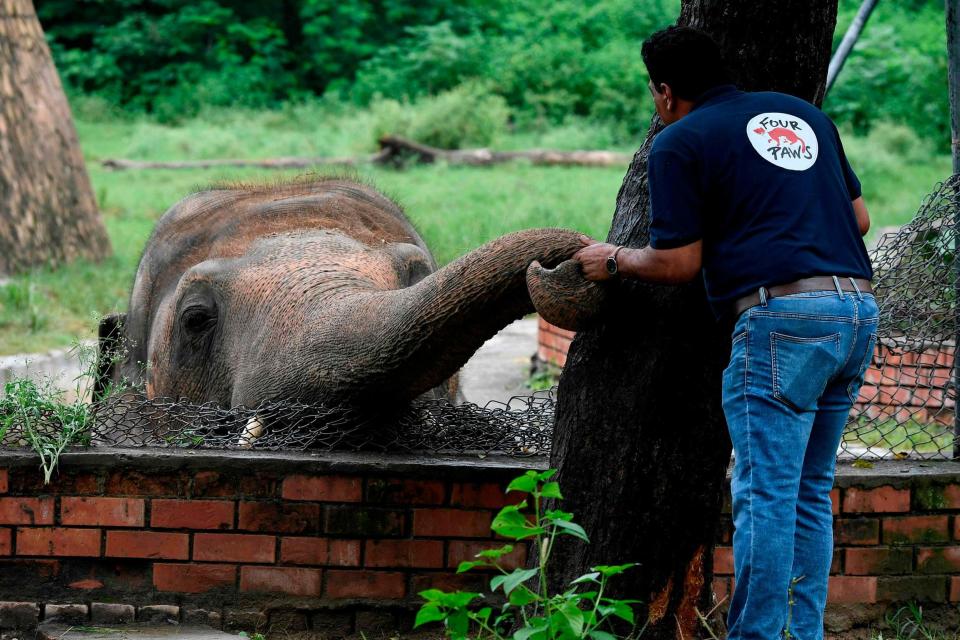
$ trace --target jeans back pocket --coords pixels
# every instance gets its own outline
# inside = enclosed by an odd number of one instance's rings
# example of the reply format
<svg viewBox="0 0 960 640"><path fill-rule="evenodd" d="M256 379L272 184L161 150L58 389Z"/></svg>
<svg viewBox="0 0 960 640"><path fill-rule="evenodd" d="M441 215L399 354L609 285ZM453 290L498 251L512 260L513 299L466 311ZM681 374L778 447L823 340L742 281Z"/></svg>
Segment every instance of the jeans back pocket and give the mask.
<svg viewBox="0 0 960 640"><path fill-rule="evenodd" d="M776 399L799 411L809 411L817 409L817 403L831 377L835 374L839 365L840 346L841 334L836 333L820 337L798 337L780 333L771 332L771 354L773 381L773 394Z"/></svg>
<svg viewBox="0 0 960 640"><path fill-rule="evenodd" d="M847 392L851 402L856 402L867 370L872 362L877 340L877 333L874 332L869 335L866 347L866 350L864 354L856 376L848 385Z"/></svg>

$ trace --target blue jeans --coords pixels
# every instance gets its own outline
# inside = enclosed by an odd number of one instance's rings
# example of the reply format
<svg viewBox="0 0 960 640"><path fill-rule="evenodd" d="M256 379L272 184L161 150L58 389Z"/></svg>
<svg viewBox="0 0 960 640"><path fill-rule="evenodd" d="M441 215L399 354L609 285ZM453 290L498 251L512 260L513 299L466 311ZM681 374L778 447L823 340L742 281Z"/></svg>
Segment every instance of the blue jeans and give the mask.
<svg viewBox="0 0 960 640"><path fill-rule="evenodd" d="M733 499L735 588L728 608L728 640L774 640L785 636L799 640L821 640L833 546L831 497L837 451L851 406L858 392L875 347L878 310L873 295L833 291L821 291L777 297L744 312L736 322L730 363L723 377L723 406L735 453L731 490Z"/></svg>

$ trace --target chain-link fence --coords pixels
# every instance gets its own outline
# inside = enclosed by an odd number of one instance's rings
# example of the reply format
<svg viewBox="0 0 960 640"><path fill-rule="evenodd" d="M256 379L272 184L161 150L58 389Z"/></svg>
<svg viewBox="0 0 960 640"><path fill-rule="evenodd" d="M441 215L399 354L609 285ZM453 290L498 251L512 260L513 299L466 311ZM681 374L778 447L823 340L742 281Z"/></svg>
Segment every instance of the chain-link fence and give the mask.
<svg viewBox="0 0 960 640"><path fill-rule="evenodd" d="M0 403L0 443L9 447L57 448L63 442L108 446L398 451L484 455L493 452L524 456L547 453L551 445L555 403L554 390L479 407L472 404L455 405L441 400L417 401L399 415L361 413L358 409L340 409L294 403L266 403L254 408L223 409L212 404L194 405L126 393L86 408L12 399L9 393ZM954 457L954 422L956 395L954 361L957 327L957 217L960 213L960 175L941 184L923 203L913 222L883 238L874 253L875 287L881 310L877 349L851 416L839 453L841 457Z"/></svg>
<svg viewBox="0 0 960 640"><path fill-rule="evenodd" d="M881 310L877 347L843 439L841 455L856 457L896 457L915 456L954 457L956 388L954 371L957 330L958 256L958 217L960 213L960 175L954 175L935 189L924 201L914 219L897 232L883 237L871 256L875 271L875 290Z"/></svg>

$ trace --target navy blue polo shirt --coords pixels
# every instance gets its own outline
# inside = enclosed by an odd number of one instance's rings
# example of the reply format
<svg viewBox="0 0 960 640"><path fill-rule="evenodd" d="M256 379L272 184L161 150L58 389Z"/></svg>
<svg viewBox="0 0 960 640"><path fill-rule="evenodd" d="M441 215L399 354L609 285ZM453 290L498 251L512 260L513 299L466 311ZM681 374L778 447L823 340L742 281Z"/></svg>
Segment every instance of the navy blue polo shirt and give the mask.
<svg viewBox="0 0 960 640"><path fill-rule="evenodd" d="M797 97L771 92L741 92L730 84L712 89L698 99L691 113L662 130L653 142L648 159L651 246L657 249L677 248L698 240L703 240L703 275L709 300L718 317L730 312L734 300L758 289L813 276L872 278L872 270L851 203L861 195L861 185L846 159L836 127L822 111Z"/></svg>

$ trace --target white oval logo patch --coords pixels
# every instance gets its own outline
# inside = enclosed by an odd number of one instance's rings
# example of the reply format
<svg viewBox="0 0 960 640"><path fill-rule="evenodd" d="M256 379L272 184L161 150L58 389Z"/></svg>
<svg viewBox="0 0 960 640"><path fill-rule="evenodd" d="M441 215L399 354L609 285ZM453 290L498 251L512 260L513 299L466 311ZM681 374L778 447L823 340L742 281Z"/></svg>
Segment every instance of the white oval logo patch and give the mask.
<svg viewBox="0 0 960 640"><path fill-rule="evenodd" d="M818 156L818 142L812 127L800 118L786 113L760 113L747 123L747 136L755 150L765 159L775 165L788 170L801 171L808 169L815 163Z"/></svg>

